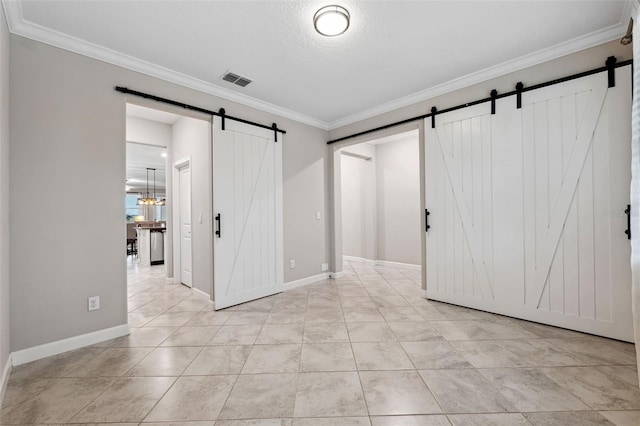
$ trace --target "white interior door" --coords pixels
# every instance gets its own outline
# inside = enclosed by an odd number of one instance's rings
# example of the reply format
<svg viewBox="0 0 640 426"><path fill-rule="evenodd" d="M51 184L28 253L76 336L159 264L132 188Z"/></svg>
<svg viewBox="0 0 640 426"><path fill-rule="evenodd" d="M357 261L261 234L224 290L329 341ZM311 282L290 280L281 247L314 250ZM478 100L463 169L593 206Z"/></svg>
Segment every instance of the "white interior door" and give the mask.
<svg viewBox="0 0 640 426"><path fill-rule="evenodd" d="M185 166L179 169L179 196L180 250L180 278L182 283L192 288L192 251L191 228L191 179L190 166Z"/></svg>
<svg viewBox="0 0 640 426"><path fill-rule="evenodd" d="M214 294L215 308L220 309L277 293L283 290L283 237L282 214L282 134L275 143L273 131L227 120L222 131L220 117L214 119L213 153L214 159L213 183L214 193Z"/></svg>
<svg viewBox="0 0 640 426"><path fill-rule="evenodd" d="M489 115L489 105L480 105L437 116L435 129L431 129L430 120L426 122L426 203L431 227L427 234L427 296L433 299L633 342L633 328L631 307L630 245L625 234L626 218L624 211L629 201L630 169L630 66L616 70L616 87L607 89L606 72L525 93L521 109L516 109L514 97L497 100L496 115Z"/></svg>

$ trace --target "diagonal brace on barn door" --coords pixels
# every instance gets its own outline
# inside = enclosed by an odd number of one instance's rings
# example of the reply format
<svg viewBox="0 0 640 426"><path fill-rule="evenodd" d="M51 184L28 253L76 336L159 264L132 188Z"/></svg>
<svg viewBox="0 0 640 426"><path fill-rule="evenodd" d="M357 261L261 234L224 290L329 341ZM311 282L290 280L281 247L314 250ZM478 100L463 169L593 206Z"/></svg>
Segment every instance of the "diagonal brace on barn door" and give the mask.
<svg viewBox="0 0 640 426"><path fill-rule="evenodd" d="M231 284L233 280L236 269L238 258L245 242L245 236L249 219L254 211L254 202L257 190L260 183L268 153L270 147L267 142L263 151L261 154L260 164L255 182L252 182L251 198L250 199L246 217L243 216L242 230L239 241L236 248L233 259L233 263L229 277L229 280L226 284L224 295L228 295L231 288Z"/></svg>
<svg viewBox="0 0 640 426"><path fill-rule="evenodd" d="M462 189L462 184L458 176L455 172L452 156L448 148L448 144L443 142L448 141L448 137L444 131L444 125L438 125L436 128L436 139L445 164L445 168L453 194L456 206L460 215L464 234L471 253L473 263L480 286L482 297L486 299L490 298L494 299L493 289L487 273L482 253L480 230L473 225L470 213L465 201Z"/></svg>
<svg viewBox="0 0 640 426"><path fill-rule="evenodd" d="M540 306L544 291L564 228L578 185L587 157L592 145L595 131L603 108L608 88L603 85L595 85L593 89L574 144L562 182L557 202L544 237L540 252L540 259L536 264L533 285L531 292L535 297L536 309Z"/></svg>

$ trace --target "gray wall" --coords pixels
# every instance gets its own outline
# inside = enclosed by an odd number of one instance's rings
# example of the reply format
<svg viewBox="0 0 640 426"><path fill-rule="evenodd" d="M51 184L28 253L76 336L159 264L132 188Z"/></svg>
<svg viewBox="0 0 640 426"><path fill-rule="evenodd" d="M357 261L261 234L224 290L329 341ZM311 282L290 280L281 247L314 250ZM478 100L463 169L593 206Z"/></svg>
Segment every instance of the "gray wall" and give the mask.
<svg viewBox="0 0 640 426"><path fill-rule="evenodd" d="M11 231L21 238L11 240L11 305L11 347L13 351L126 323L126 284L124 215L125 141L125 105L128 97L114 91L114 86L119 85L215 110L224 107L227 113L268 124L275 122L288 133L284 136L284 239L285 265L291 257L296 259L296 269L284 268L285 282L318 274L328 256L326 220L327 132L264 112L17 36L11 34ZM101 310L89 313L86 308L87 296L101 295ZM322 220L315 220L316 211L322 212ZM135 103L144 104L139 98L130 97Z"/></svg>
<svg viewBox="0 0 640 426"><path fill-rule="evenodd" d="M341 160L342 194L342 232L343 255L358 257L371 260L378 260L377 245L376 170L376 147L369 144L360 144L343 149L344 152L354 153L372 158L368 160L347 155L342 155Z"/></svg>
<svg viewBox="0 0 640 426"><path fill-rule="evenodd" d="M190 170L192 191L191 195L192 253L192 286L211 296L213 278L212 263L212 218L211 137L211 122L187 117L182 117L172 125L171 153L173 162L179 161L187 156L191 158ZM173 227L174 237L174 267L176 283L180 281L180 266L179 262L180 248L180 227L178 223ZM179 188L178 171L170 164L173 184L172 200L173 218L179 219L179 202L177 198ZM199 224L199 215L204 219Z"/></svg>
<svg viewBox="0 0 640 426"><path fill-rule="evenodd" d="M285 120L287 133L283 137L283 185L284 255L284 283L320 274L322 263L328 263L329 253L329 244L328 211L327 207L328 167L327 132L295 122ZM289 259L296 259L296 269L289 269ZM316 212L321 212L321 220L316 220Z"/></svg>
<svg viewBox="0 0 640 426"><path fill-rule="evenodd" d="M397 262L417 265L421 265L420 186L420 177L418 135L413 133L408 139L395 142L376 145L377 229L377 246L378 260Z"/></svg>
<svg viewBox="0 0 640 426"><path fill-rule="evenodd" d="M10 275L9 268L10 263L9 210L9 99L9 73L10 69L9 62L9 35L3 10L0 6L0 373L6 364L10 353L10 283L9 279Z"/></svg>

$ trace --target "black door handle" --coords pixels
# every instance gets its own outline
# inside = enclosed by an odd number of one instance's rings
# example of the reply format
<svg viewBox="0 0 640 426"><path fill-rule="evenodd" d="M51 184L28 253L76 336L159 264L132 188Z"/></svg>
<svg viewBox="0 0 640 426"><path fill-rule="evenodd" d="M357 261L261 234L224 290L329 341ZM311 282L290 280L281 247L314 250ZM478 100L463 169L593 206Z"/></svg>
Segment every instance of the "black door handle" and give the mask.
<svg viewBox="0 0 640 426"><path fill-rule="evenodd" d="M218 237L219 239L221 236L221 214L217 214L215 217L215 219L217 223L217 225L215 233Z"/></svg>
<svg viewBox="0 0 640 426"><path fill-rule="evenodd" d="M624 212L627 216L627 229L625 230L625 234L626 234L629 240L631 240L631 205L627 205L627 207L625 211Z"/></svg>
<svg viewBox="0 0 640 426"><path fill-rule="evenodd" d="M430 213L426 208L425 211L425 225L426 231L427 233L430 228L430 226L428 222L429 217Z"/></svg>

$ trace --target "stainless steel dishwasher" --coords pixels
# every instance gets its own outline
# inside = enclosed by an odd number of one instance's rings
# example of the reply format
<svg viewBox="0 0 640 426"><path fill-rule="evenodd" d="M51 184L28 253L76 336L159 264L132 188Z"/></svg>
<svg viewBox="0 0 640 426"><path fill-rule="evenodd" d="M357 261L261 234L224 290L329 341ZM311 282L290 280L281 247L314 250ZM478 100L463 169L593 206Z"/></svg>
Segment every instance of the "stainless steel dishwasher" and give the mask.
<svg viewBox="0 0 640 426"><path fill-rule="evenodd" d="M150 236L150 264L153 265L164 264L164 237L165 229L151 229Z"/></svg>

